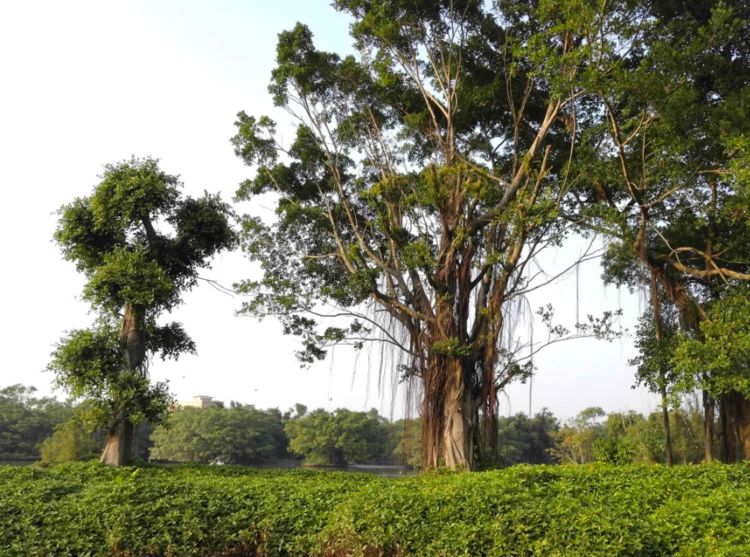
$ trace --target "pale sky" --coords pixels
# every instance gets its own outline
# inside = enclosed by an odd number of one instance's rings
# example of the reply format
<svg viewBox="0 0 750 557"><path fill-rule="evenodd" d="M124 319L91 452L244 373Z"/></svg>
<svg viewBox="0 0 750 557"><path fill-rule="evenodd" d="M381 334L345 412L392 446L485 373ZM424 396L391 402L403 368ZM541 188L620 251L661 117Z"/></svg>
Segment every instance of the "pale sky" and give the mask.
<svg viewBox="0 0 750 557"><path fill-rule="evenodd" d="M165 172L181 175L187 194L199 195L206 189L230 200L238 183L252 173L234 155L229 140L237 111L276 116L266 89L275 57L276 34L300 21L310 25L319 48L341 51L348 48L348 20L330 8L325 0L93 1L88 0L0 2L0 229L4 263L0 278L2 296L0 386L18 383L35 386L44 394L52 393L52 374L43 372L55 343L67 330L88 326L94 317L79 297L83 281L52 241L59 207L78 196L89 195L104 165L137 155L158 157ZM390 389L379 393L377 351L365 351L357 357L342 347L325 361L301 370L293 355L298 340L283 335L275 320L258 321L233 315L241 301L203 284L185 296L185 304L173 314L198 344L198 356L186 356L176 363L152 362L152 378L167 379L179 400L200 394L267 407L287 408L299 401L310 407L366 409L374 406L387 416L391 414ZM532 403L533 412L545 406L564 419L593 404L610 411L632 409L644 412L657 408L658 400L642 389L631 389L633 374L626 361L634 356L631 337L609 344L592 340L578 340L560 344L538 356ZM623 325L631 329L640 310L637 297L600 285L598 262L588 262L579 271L580 315L623 308ZM551 301L567 326L575 321L576 277L572 272L567 279L534 294L530 302L533 308ZM227 285L258 272L238 252L220 255L203 275ZM516 385L502 401L504 414L529 410L528 385ZM545 268L563 268L582 249L579 242L545 258ZM240 211L265 211L265 207L239 207Z"/></svg>

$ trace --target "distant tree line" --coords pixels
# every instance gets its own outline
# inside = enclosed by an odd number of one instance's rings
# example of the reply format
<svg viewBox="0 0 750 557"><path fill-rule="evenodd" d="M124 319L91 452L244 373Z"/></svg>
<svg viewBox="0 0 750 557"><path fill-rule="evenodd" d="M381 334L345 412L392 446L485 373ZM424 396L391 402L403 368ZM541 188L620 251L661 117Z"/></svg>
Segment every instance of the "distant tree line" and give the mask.
<svg viewBox="0 0 750 557"><path fill-rule="evenodd" d="M36 396L36 389L18 384L0 389L0 459L7 460L30 460L40 458L40 444L53 433L56 426L70 419L72 415L72 408L70 404L60 402L53 398Z"/></svg>
<svg viewBox="0 0 750 557"><path fill-rule="evenodd" d="M420 419L387 420L374 409L367 412L317 409L310 411L301 403L285 412L275 409L265 410L233 402L226 408L182 408L172 413L165 424L152 428L146 423L137 429L134 441L137 457L144 460L252 465L271 465L286 461L300 461L306 465L341 466L350 464L419 465L421 452ZM590 407L563 424L546 408L531 417L523 413L497 418L495 451L487 451L479 466L487 468L504 467L522 463L537 464L578 464L599 461L621 464L633 462L664 463L667 459L663 439L663 416L659 410L645 416L634 411L606 413L600 407ZM0 390L0 460L40 460L47 463L96 458L104 444L106 432L92 427L87 418L87 404L74 405L47 397L37 398L33 387L14 385ZM669 413L674 463L699 463L704 457L704 429L700 400L687 397Z"/></svg>

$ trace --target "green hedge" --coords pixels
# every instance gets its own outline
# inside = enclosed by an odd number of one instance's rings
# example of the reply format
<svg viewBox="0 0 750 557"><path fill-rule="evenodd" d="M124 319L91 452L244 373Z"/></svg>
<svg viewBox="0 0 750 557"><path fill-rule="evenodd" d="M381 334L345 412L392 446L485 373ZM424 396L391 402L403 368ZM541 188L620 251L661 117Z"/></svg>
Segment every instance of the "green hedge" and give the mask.
<svg viewBox="0 0 750 557"><path fill-rule="evenodd" d="M388 479L360 474L190 466L111 469L92 464L71 464L49 468L0 466L0 555L140 555L300 555L533 556L661 556L750 555L750 470L745 466L687 466L670 469L658 466L521 466L494 472L427 475L403 479Z"/></svg>

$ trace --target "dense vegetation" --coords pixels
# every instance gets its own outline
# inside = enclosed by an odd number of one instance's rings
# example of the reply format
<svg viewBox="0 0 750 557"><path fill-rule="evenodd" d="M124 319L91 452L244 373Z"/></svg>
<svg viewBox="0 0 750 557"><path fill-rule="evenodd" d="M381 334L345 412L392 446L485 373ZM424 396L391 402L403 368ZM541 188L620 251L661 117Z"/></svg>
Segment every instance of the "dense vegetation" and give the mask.
<svg viewBox="0 0 750 557"><path fill-rule="evenodd" d="M50 555L275 555L412 555L435 556L477 555L662 556L747 555L750 550L750 531L744 527L750 519L750 470L744 466L659 467L592 465L574 467L522 466L500 471L392 479L356 474L297 471L258 471L235 467L110 468L92 464L61 465L50 469L0 467L0 545L7 556Z"/></svg>
<svg viewBox="0 0 750 557"><path fill-rule="evenodd" d="M336 466L351 464L390 464L420 466L420 427L418 419L389 421L375 411L357 412L345 409L308 411L301 403L285 412L275 409L264 410L232 402L228 408L185 408L172 413L165 424L152 428L145 422L135 431L135 455L142 460L253 465L298 460L311 465ZM598 461L618 464L633 463L665 463L667 458L663 441L662 416L660 410L645 416L632 411L605 413L600 407L585 409L563 424L546 408L532 417L521 413L496 419L496 451L486 453L479 465L484 468L504 467L519 464L582 464ZM86 423L86 405L76 406L49 398L37 399L32 396L34 388L17 385L0 390L0 460L29 459L50 463L91 459L104 443L104 432ZM704 440L700 405L697 398L684 398L682 405L669 412L673 462L697 463L702 461Z"/></svg>
<svg viewBox="0 0 750 557"><path fill-rule="evenodd" d="M156 428L152 435L154 445L150 452L150 458L183 462L208 463L217 462L239 464L253 464L285 458L287 441L284 435L281 413L276 409L265 411L250 406L232 405L232 408L209 408L205 409L185 408L171 415L168 421L168 427L162 426Z"/></svg>
<svg viewBox="0 0 750 557"><path fill-rule="evenodd" d="M15 460L38 459L40 455L40 444L53 433L55 426L69 419L72 414L71 406L48 397L39 398L34 396L36 391L35 387L26 387L22 385L13 385L0 389L0 459L7 460Z"/></svg>

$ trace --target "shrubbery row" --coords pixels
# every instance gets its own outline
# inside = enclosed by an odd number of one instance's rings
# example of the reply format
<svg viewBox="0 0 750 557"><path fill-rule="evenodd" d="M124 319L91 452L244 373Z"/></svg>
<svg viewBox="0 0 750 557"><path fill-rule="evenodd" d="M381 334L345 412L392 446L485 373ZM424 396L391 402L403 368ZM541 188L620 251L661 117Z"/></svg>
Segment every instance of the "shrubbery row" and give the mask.
<svg viewBox="0 0 750 557"><path fill-rule="evenodd" d="M175 556L244 555L476 556L481 555L515 556L538 555L665 556L750 555L750 471L744 466L687 466L670 469L658 466L519 466L499 471L392 479L359 474L185 466L111 469L92 464L73 464L44 469L0 467L0 548L9 556L56 555L171 555Z"/></svg>

